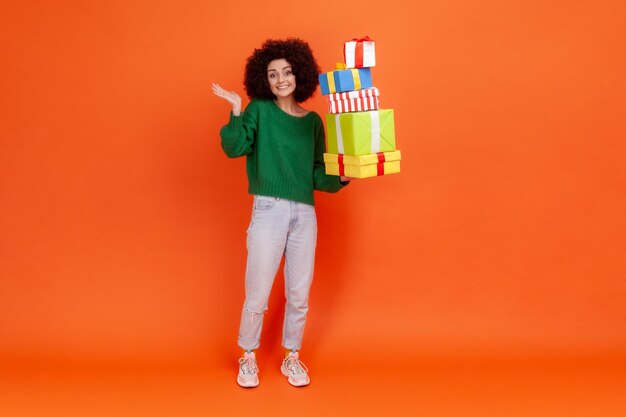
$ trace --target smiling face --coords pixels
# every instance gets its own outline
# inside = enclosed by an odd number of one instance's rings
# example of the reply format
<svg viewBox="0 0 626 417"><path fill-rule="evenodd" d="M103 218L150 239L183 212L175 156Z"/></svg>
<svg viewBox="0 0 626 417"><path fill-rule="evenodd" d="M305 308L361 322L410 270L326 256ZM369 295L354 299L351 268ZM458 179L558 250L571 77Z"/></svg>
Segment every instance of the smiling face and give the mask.
<svg viewBox="0 0 626 417"><path fill-rule="evenodd" d="M293 74L291 65L284 59L277 59L269 62L267 69L267 76L271 91L278 98L286 98L294 93L296 86L296 79L294 74Z"/></svg>

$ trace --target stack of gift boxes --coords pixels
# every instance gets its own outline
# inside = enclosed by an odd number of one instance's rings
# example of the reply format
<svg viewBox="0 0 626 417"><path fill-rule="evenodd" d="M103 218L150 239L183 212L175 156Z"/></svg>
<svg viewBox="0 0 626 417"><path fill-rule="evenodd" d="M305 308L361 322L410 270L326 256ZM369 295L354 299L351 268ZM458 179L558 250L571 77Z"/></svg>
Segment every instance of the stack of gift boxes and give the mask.
<svg viewBox="0 0 626 417"><path fill-rule="evenodd" d="M319 75L321 94L327 96L329 112L326 117L328 144L324 159L327 174L360 178L364 178L400 172L400 151L395 149L394 109L379 109L379 90L373 86L370 67L375 66L375 42L366 37L359 39L354 39L344 43L344 63L338 64L336 70Z"/></svg>

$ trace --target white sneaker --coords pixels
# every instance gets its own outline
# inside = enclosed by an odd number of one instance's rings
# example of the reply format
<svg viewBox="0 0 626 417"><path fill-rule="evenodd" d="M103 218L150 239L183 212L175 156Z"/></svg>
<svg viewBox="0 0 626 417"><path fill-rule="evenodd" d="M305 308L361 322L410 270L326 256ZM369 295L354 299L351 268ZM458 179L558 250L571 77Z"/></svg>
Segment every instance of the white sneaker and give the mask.
<svg viewBox="0 0 626 417"><path fill-rule="evenodd" d="M288 382L292 385L298 387L306 386L310 383L310 379L308 375L308 370L304 363L300 361L298 352L290 352L289 355L284 358L281 367L281 371L284 376L288 377Z"/></svg>
<svg viewBox="0 0 626 417"><path fill-rule="evenodd" d="M253 352L246 352L243 357L239 359L239 371L237 379L237 383L242 387L249 388L253 387L257 387L259 384L258 374L259 370L256 362L255 353Z"/></svg>

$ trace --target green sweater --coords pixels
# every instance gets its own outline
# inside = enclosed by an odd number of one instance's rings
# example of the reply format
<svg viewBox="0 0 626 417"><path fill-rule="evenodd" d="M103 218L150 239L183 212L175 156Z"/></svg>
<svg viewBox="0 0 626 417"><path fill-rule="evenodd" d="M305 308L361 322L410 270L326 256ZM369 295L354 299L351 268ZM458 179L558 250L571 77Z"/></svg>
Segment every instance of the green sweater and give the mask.
<svg viewBox="0 0 626 417"><path fill-rule="evenodd" d="M235 116L231 113L229 123L220 130L222 148L227 155L232 158L246 155L246 163L250 194L277 197L314 205L314 189L329 192L336 192L344 187L338 176L326 175L323 160L325 145L324 127L320 116L313 111L302 117L295 117L281 110L273 100L252 99L241 116Z"/></svg>

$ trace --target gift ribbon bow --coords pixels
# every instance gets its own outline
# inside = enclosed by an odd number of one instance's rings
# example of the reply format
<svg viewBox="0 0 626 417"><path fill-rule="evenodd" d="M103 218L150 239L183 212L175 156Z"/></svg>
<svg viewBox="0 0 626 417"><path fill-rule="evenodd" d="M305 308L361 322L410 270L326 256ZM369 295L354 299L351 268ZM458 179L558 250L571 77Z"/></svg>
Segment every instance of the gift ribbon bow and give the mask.
<svg viewBox="0 0 626 417"><path fill-rule="evenodd" d="M363 42L370 42L374 41L368 36L361 38L354 38L347 42L355 42L355 64L354 66L358 68L363 66ZM346 61L345 46L344 48L344 62Z"/></svg>

